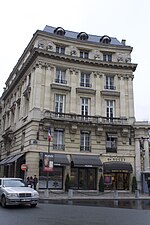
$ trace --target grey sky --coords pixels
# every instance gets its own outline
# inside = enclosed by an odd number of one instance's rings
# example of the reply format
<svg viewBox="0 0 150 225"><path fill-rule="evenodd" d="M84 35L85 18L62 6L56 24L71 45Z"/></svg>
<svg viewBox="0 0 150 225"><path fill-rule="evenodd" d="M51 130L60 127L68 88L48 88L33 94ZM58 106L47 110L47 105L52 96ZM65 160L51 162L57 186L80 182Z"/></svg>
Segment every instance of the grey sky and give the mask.
<svg viewBox="0 0 150 225"><path fill-rule="evenodd" d="M34 32L39 29L43 30L46 24L55 27L60 26L65 29L79 32L84 31L89 34L102 35L108 35L112 37L117 37L118 40L126 39L126 44L133 47L132 58L132 62L138 64L137 70L135 71L134 76L135 115L137 120L150 120L150 115L149 111L150 107L150 101L148 100L149 92L150 71L149 60L149 51L148 40L150 40L150 33L149 29L150 15L149 11L150 7L150 0L106 0L108 1L100 0L54 0L56 1L48 0L28 0L24 1L16 0L6 0L1 2L0 25L1 30L0 41L1 45L0 58L0 96L2 93L4 85L5 87L5 82L31 38Z"/></svg>

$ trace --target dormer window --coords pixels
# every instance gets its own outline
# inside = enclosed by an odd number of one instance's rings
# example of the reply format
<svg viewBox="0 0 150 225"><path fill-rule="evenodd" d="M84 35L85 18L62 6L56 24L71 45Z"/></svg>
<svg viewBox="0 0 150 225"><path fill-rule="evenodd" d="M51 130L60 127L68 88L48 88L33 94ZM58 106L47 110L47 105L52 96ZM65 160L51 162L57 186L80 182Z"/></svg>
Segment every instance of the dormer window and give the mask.
<svg viewBox="0 0 150 225"><path fill-rule="evenodd" d="M83 40L87 40L88 38L88 34L84 32L80 32L77 37L77 39Z"/></svg>
<svg viewBox="0 0 150 225"><path fill-rule="evenodd" d="M59 36L64 36L65 35L65 31L62 27L58 27L54 30L54 34L61 35Z"/></svg>
<svg viewBox="0 0 150 225"><path fill-rule="evenodd" d="M101 37L100 42L106 44L110 44L111 40L111 38L109 36L105 35Z"/></svg>

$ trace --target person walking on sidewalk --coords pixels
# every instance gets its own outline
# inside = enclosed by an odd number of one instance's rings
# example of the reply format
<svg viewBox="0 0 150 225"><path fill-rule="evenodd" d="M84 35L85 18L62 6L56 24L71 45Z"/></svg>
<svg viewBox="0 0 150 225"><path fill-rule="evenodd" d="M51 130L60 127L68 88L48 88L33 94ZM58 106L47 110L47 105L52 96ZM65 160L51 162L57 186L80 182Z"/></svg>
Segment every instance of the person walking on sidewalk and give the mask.
<svg viewBox="0 0 150 225"><path fill-rule="evenodd" d="M38 181L38 177L37 179L36 175L34 175L33 182L33 186L34 190L36 190Z"/></svg>
<svg viewBox="0 0 150 225"><path fill-rule="evenodd" d="M150 177L148 177L147 182L149 194L150 197Z"/></svg>

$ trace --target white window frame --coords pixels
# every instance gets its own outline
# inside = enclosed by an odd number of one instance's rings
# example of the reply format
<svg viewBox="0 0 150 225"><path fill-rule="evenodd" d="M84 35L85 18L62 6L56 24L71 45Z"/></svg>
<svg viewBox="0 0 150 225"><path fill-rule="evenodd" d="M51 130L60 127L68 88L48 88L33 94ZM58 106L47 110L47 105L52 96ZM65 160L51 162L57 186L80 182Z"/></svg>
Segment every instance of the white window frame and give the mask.
<svg viewBox="0 0 150 225"><path fill-rule="evenodd" d="M65 71L61 69L58 69L57 67L56 72L56 81L58 81L58 83L65 83Z"/></svg>
<svg viewBox="0 0 150 225"><path fill-rule="evenodd" d="M81 131L80 134L80 150L83 151L90 151L90 132L88 131Z"/></svg>
<svg viewBox="0 0 150 225"><path fill-rule="evenodd" d="M115 101L113 100L106 100L106 117L113 118L115 115Z"/></svg>
<svg viewBox="0 0 150 225"><path fill-rule="evenodd" d="M106 75L106 89L114 89L114 78L115 77L111 76Z"/></svg>
<svg viewBox="0 0 150 225"><path fill-rule="evenodd" d="M81 73L80 78L80 86L85 87L91 87L90 80L90 74L86 73Z"/></svg>
<svg viewBox="0 0 150 225"><path fill-rule="evenodd" d="M90 100L92 100L86 97L81 97L80 100L80 108L81 106L80 110L82 110L80 112L82 116L86 116L90 115Z"/></svg>
<svg viewBox="0 0 150 225"><path fill-rule="evenodd" d="M61 46L56 46L56 53L63 54L65 54L65 47Z"/></svg>
<svg viewBox="0 0 150 225"><path fill-rule="evenodd" d="M65 95L59 94L55 94L55 107L54 105L55 109L55 112L58 113L64 113L65 109Z"/></svg>
<svg viewBox="0 0 150 225"><path fill-rule="evenodd" d="M89 52L87 51L82 50L84 51L82 51L81 49L80 54L80 58L88 59L89 57Z"/></svg>

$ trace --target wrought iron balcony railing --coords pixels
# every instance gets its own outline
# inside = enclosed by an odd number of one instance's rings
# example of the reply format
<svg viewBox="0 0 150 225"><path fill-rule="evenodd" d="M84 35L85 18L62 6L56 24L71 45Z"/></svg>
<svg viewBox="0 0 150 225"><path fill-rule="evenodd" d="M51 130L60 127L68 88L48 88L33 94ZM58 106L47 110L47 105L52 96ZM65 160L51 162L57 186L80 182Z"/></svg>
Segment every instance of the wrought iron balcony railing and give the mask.
<svg viewBox="0 0 150 225"><path fill-rule="evenodd" d="M65 150L65 145L61 144L53 144L53 150Z"/></svg>
<svg viewBox="0 0 150 225"><path fill-rule="evenodd" d="M116 87L113 85L106 85L105 84L104 89L109 90L116 90Z"/></svg>
<svg viewBox="0 0 150 225"><path fill-rule="evenodd" d="M80 146L80 151L91 151L91 146Z"/></svg>
<svg viewBox="0 0 150 225"><path fill-rule="evenodd" d="M66 84L67 84L67 80L59 79L55 79L55 83Z"/></svg>

